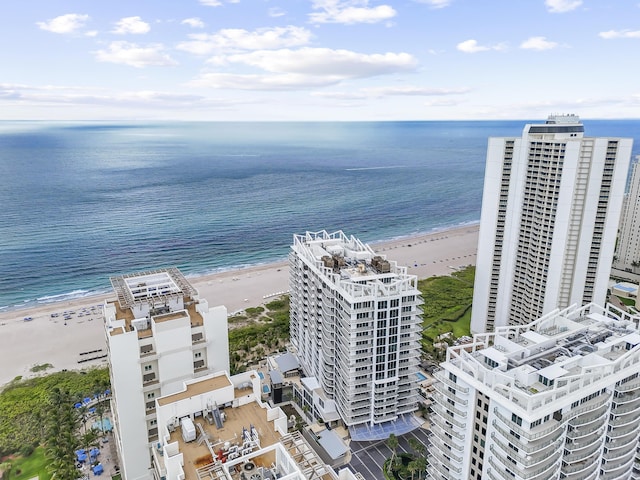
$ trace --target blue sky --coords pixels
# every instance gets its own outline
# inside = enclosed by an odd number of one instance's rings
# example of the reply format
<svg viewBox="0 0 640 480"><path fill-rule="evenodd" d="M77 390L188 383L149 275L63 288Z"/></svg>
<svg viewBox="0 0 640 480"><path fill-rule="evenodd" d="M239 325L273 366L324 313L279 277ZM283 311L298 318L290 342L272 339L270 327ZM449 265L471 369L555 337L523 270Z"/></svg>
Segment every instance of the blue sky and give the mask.
<svg viewBox="0 0 640 480"><path fill-rule="evenodd" d="M26 0L12 3L0 17L0 119L118 120L123 119L240 120L401 120L476 119L544 119L550 112L575 113L584 118L640 118L640 0L143 0L78 1Z"/></svg>

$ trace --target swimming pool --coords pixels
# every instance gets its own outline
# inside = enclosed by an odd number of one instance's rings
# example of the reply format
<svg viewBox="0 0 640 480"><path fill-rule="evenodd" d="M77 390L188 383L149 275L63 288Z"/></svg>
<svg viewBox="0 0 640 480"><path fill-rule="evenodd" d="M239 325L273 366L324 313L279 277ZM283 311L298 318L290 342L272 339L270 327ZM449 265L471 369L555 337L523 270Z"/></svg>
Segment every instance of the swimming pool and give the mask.
<svg viewBox="0 0 640 480"><path fill-rule="evenodd" d="M264 373L262 372L258 372L258 374L261 380L264 380L265 376L264 378Z"/></svg>
<svg viewBox="0 0 640 480"><path fill-rule="evenodd" d="M427 378L423 373L419 372L417 372L416 375L418 377L419 381L423 381L428 379Z"/></svg>
<svg viewBox="0 0 640 480"><path fill-rule="evenodd" d="M270 389L269 385L263 385L262 390L264 394L268 394L270 393Z"/></svg>

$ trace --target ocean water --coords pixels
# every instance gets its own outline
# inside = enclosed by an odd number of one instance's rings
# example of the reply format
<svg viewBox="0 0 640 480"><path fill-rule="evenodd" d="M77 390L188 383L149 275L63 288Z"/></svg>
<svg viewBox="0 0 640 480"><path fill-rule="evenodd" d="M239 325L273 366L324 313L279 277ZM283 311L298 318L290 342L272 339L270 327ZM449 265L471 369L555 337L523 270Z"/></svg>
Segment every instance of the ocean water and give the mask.
<svg viewBox="0 0 640 480"><path fill-rule="evenodd" d="M0 122L0 310L62 300L110 290L109 276L176 265L188 276L285 259L294 234L310 230L343 230L370 243L479 221L487 137L520 135L526 121L495 121L487 122L211 123L72 123ZM640 121L584 121L587 134L636 137L635 154L640 146Z"/></svg>

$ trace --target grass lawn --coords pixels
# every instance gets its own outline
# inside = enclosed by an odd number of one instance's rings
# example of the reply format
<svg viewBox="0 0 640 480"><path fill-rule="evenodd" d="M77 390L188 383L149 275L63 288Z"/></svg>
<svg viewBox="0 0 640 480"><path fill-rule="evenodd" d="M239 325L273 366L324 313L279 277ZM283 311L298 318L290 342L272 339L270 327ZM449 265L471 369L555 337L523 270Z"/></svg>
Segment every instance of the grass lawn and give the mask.
<svg viewBox="0 0 640 480"><path fill-rule="evenodd" d="M621 302L622 303L627 306L635 306L635 304L636 300L631 298L623 297L617 297Z"/></svg>
<svg viewBox="0 0 640 480"><path fill-rule="evenodd" d="M453 332L454 337L458 338L470 334L471 306L473 294L473 284L476 267L470 266L449 276L433 277L420 281L418 286L424 299L423 312L423 347L428 351L436 336L446 332Z"/></svg>
<svg viewBox="0 0 640 480"><path fill-rule="evenodd" d="M51 476L48 472L46 468L48 461L45 457L44 449L41 447L37 447L29 457L21 457L11 461L12 467L10 474L7 478L7 480L28 480L35 477L39 477L39 480L50 480Z"/></svg>

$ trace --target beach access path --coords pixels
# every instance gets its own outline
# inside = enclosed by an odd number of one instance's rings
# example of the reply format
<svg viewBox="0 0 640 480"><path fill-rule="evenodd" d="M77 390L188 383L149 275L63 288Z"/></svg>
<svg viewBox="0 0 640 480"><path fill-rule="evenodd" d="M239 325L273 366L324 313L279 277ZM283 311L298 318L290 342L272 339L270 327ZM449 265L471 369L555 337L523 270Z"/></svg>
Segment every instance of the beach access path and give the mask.
<svg viewBox="0 0 640 480"><path fill-rule="evenodd" d="M47 304L27 309L0 312L0 386L19 376L34 376L31 370L34 366L48 364L53 366L45 372L75 369L98 365L106 365L106 341L101 310L101 306L106 298L115 298L114 294L86 297L77 300ZM459 268L469 265L475 265L479 226L476 224L369 245L378 253L407 267L409 273L415 275L420 279L449 274ZM225 305L230 315L249 307L255 307L266 303L288 291L288 263L284 261L198 277L188 279L210 306Z"/></svg>

